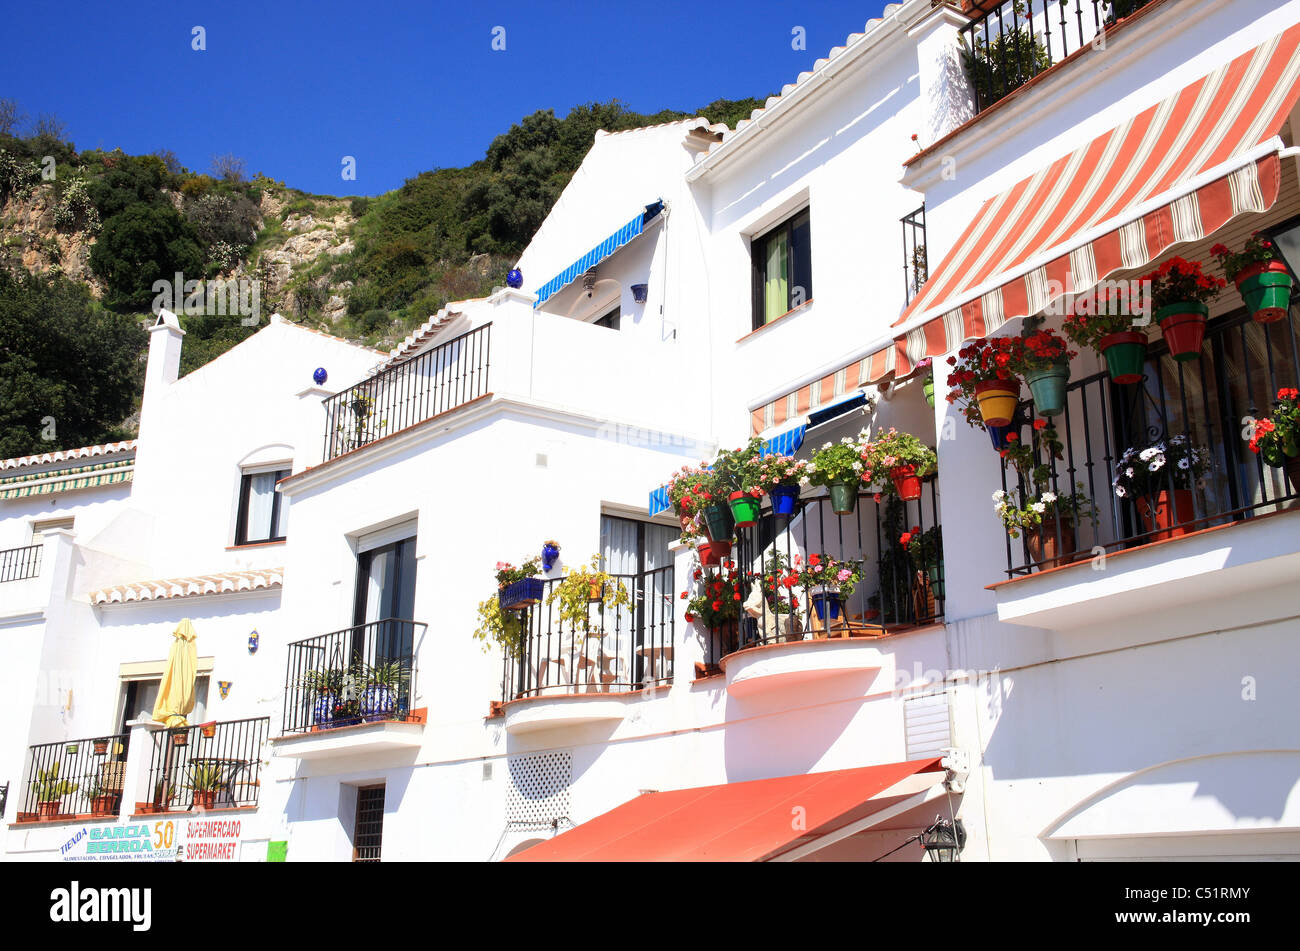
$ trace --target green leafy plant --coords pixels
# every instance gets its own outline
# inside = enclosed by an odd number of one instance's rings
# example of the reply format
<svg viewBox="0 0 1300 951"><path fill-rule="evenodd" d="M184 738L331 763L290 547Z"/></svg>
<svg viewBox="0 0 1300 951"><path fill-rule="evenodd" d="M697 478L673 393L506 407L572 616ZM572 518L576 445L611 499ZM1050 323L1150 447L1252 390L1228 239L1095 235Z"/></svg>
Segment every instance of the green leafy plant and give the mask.
<svg viewBox="0 0 1300 951"><path fill-rule="evenodd" d="M713 501L715 478L708 468L702 466L684 466L670 477L668 484L669 499L677 515L683 516L697 515L702 507Z"/></svg>
<svg viewBox="0 0 1300 951"><path fill-rule="evenodd" d="M1241 272L1255 265L1281 259L1281 255L1271 239L1256 232L1246 242L1240 251L1234 252L1220 242L1211 248L1211 254L1216 257L1228 281L1235 281Z"/></svg>
<svg viewBox="0 0 1300 951"><path fill-rule="evenodd" d="M592 603L600 604L607 610L615 611L619 608L630 604L630 595L622 581L602 569L600 555L593 555L588 566L584 568L570 569L566 567L563 579L551 589L546 601L547 605L559 604L558 615L575 628L589 628ZM594 603L590 596L593 591L598 592L598 598Z"/></svg>
<svg viewBox="0 0 1300 951"><path fill-rule="evenodd" d="M884 474L898 467L913 466L918 476L924 477L933 473L937 467L937 456L934 450L923 443L917 436L891 428L876 436L870 444L869 465L871 469Z"/></svg>
<svg viewBox="0 0 1300 951"><path fill-rule="evenodd" d="M942 560L942 550L941 527L937 525L922 532L918 526L899 536L899 543L907 552L915 566L920 569L927 569L939 565Z"/></svg>
<svg viewBox="0 0 1300 951"><path fill-rule="evenodd" d="M1100 350L1100 341L1110 335L1134 330L1133 321L1139 315L1137 311L1138 302L1130 299L1122 284L1120 288L1111 287L1102 292L1081 295L1077 297L1070 312L1063 321L1062 332L1077 346Z"/></svg>
<svg viewBox="0 0 1300 951"><path fill-rule="evenodd" d="M79 784L60 778L60 762L56 761L48 769L38 770L37 778L32 784L32 791L37 802L57 802L64 796L73 793L79 788Z"/></svg>
<svg viewBox="0 0 1300 951"><path fill-rule="evenodd" d="M364 670L364 680L367 686L382 687L398 692L410 679L410 670L408 664L401 660L390 660L367 666Z"/></svg>
<svg viewBox="0 0 1300 951"><path fill-rule="evenodd" d="M993 495L995 513L1000 517L1009 535L1013 538L1019 537L1020 532L1030 530L1053 518L1063 517L1073 522L1096 517L1096 511L1082 483L1077 483L1073 493L1060 493L1047 489L1034 493L1014 487L1009 493L999 489Z"/></svg>
<svg viewBox="0 0 1300 951"><path fill-rule="evenodd" d="M318 695L331 695L341 693L343 689L346 671L340 667L310 669L304 673L298 682L298 687Z"/></svg>
<svg viewBox="0 0 1300 951"><path fill-rule="evenodd" d="M1049 369L1069 361L1077 356L1077 352L1070 350L1066 341L1063 337L1050 331L1039 329L1033 329L1028 333L1021 337L1009 348L1010 358L1008 365L1012 372L1022 375ZM1027 321L1027 329L1034 326Z"/></svg>
<svg viewBox="0 0 1300 951"><path fill-rule="evenodd" d="M509 585L522 580L535 577L541 568L541 557L533 557L516 567L512 564L507 562L498 562L495 567L495 573L498 589L504 589Z"/></svg>
<svg viewBox="0 0 1300 951"><path fill-rule="evenodd" d="M1128 447L1117 461L1112 486L1116 497L1129 499L1141 496L1152 496L1171 487L1177 490L1191 489L1209 469L1212 456L1207 447L1193 445L1185 434L1177 434L1165 440L1159 440L1141 448Z"/></svg>
<svg viewBox="0 0 1300 951"><path fill-rule="evenodd" d="M978 26L972 43L968 43L964 32L959 36L963 65L977 94L979 107L984 108L1001 99L1051 65L1051 58L1044 44L1039 41L1028 18L1025 3L1019 0L1014 4L1015 18L1007 17L1005 21L1023 24L1016 28L1007 29L1001 22L997 28L990 22L990 30L999 29L997 33L986 40Z"/></svg>
<svg viewBox="0 0 1300 951"><path fill-rule="evenodd" d="M838 442L828 442L815 452L805 471L811 484L822 486L837 484L871 484L874 480L872 446L864 430L857 438L844 437Z"/></svg>
<svg viewBox="0 0 1300 951"><path fill-rule="evenodd" d="M483 651L490 651L494 643L508 653L516 653L520 645L523 628L523 621L519 612L505 611L501 608L499 597L495 594L477 605L477 625L473 633L474 638L483 642Z"/></svg>
<svg viewBox="0 0 1300 951"><path fill-rule="evenodd" d="M724 450L719 452L712 468L717 491L725 499L732 492L750 492L756 489L761 496L762 486L762 464L763 440L754 436L745 446L730 450Z"/></svg>
<svg viewBox="0 0 1300 951"><path fill-rule="evenodd" d="M947 401L958 408L968 425L982 430L986 429L977 401L975 387L982 383L996 381L1018 386L1015 374L1010 367L1013 357L1011 351L1017 346L1019 338L1009 337L990 338L980 338L960 348L958 353L947 358L950 369L946 380L950 390L946 397Z"/></svg>
<svg viewBox="0 0 1300 951"><path fill-rule="evenodd" d="M221 766L217 764L197 763L191 763L188 770L188 781L184 788L197 792L217 792L223 787Z"/></svg>
<svg viewBox="0 0 1300 951"><path fill-rule="evenodd" d="M715 629L740 618L743 596L740 574L732 572L697 575L695 596L682 591L682 598L687 599L685 619L689 623L699 620L708 628Z"/></svg>
<svg viewBox="0 0 1300 951"><path fill-rule="evenodd" d="M780 551L773 549L764 564L761 579L762 588L768 609L775 614L789 614L798 608L798 599L793 592L793 588L799 584L799 573L794 571Z"/></svg>
<svg viewBox="0 0 1300 951"><path fill-rule="evenodd" d="M801 566L799 555L795 560L800 585L805 591L818 586L837 589L843 599L850 597L862 579L862 566L860 562L836 560L822 553L810 553Z"/></svg>

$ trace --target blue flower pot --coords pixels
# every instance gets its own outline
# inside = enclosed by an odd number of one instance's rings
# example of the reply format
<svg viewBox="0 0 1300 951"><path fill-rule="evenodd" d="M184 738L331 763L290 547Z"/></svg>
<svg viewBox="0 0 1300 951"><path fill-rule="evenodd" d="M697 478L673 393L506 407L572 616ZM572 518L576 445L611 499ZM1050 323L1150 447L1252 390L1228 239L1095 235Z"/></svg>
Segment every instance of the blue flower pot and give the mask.
<svg viewBox="0 0 1300 951"><path fill-rule="evenodd" d="M313 705L313 724L319 726L325 726L330 725L333 717L334 700L332 696L328 695L323 695L317 697Z"/></svg>
<svg viewBox="0 0 1300 951"><path fill-rule="evenodd" d="M396 705L396 694L391 688L371 685L364 690L361 701L361 712L364 719L369 722L389 719Z"/></svg>
<svg viewBox="0 0 1300 951"><path fill-rule="evenodd" d="M773 514L778 516L789 517L795 513L800 493L800 487L796 485L778 485L770 488L768 493L772 500Z"/></svg>
<svg viewBox="0 0 1300 951"><path fill-rule="evenodd" d="M840 602L838 594L824 592L811 595L813 605L819 620L826 621L829 614L829 620L837 620L840 614Z"/></svg>
<svg viewBox="0 0 1300 951"><path fill-rule="evenodd" d="M559 549L556 545L545 544L542 549L542 560L544 569L550 572L559 554Z"/></svg>
<svg viewBox="0 0 1300 951"><path fill-rule="evenodd" d="M1005 426L988 426L986 427L994 449L1000 451L1008 447L1007 435L1014 431L1018 431L1019 427L1011 425Z"/></svg>
<svg viewBox="0 0 1300 951"><path fill-rule="evenodd" d="M499 601L503 610L514 610L529 607L541 601L544 591L543 580L536 578L529 578L512 583L499 592Z"/></svg>

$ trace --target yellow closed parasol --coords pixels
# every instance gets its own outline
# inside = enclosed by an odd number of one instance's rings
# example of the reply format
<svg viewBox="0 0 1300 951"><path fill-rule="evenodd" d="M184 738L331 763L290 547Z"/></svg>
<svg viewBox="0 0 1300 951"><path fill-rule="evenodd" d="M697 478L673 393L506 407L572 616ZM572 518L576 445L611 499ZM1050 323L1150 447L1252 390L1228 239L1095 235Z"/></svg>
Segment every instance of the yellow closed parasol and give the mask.
<svg viewBox="0 0 1300 951"><path fill-rule="evenodd" d="M197 662L196 635L190 619L181 619L173 633L173 640L152 715L152 719L170 728L188 727L186 716L194 709Z"/></svg>

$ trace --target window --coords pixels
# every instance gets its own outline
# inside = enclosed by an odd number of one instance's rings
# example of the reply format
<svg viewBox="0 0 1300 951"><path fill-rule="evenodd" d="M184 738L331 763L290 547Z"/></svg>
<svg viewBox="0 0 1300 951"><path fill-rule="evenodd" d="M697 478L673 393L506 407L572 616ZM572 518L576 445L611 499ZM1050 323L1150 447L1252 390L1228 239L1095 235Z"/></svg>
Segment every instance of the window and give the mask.
<svg viewBox="0 0 1300 951"><path fill-rule="evenodd" d="M151 720L161 682L161 678L135 677L123 680L118 722L120 733L130 733L128 723L134 720ZM195 706L186 719L192 724L205 722L208 703L209 675L198 674L195 684Z"/></svg>
<svg viewBox="0 0 1300 951"><path fill-rule="evenodd" d="M812 299L809 210L805 209L768 232L752 240L753 296L753 327L757 329Z"/></svg>
<svg viewBox="0 0 1300 951"><path fill-rule="evenodd" d="M357 805L353 838L353 862L377 862L381 861L385 790L385 785L360 787L357 791Z"/></svg>
<svg viewBox="0 0 1300 951"><path fill-rule="evenodd" d="M74 525L74 517L66 517L32 522L31 541L31 546L42 545L45 532L55 529L72 529Z"/></svg>
<svg viewBox="0 0 1300 951"><path fill-rule="evenodd" d="M621 313L618 307L615 308L598 319L594 321L594 325L620 331L621 325Z"/></svg>
<svg viewBox="0 0 1300 951"><path fill-rule="evenodd" d="M905 287L905 300L908 304L917 294L928 278L928 264L925 225L925 210L923 205L902 219Z"/></svg>
<svg viewBox="0 0 1300 951"><path fill-rule="evenodd" d="M235 545L285 540L287 526L287 507L283 502L283 497L276 489L276 483L290 474L288 467L256 472L246 472L242 475Z"/></svg>

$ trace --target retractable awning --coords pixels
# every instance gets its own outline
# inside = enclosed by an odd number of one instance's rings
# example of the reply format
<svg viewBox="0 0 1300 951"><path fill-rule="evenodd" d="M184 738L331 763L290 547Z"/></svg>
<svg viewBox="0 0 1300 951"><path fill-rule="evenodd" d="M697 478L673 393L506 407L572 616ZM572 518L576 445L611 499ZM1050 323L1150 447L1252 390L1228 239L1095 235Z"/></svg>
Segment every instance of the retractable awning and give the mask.
<svg viewBox="0 0 1300 951"><path fill-rule="evenodd" d="M946 774L939 758L860 768L644 794L569 831L507 859L511 861L763 861L794 857L810 844L851 834L920 804L920 797L939 786Z"/></svg>
<svg viewBox="0 0 1300 951"><path fill-rule="evenodd" d="M559 274L549 280L538 289L535 307L539 306L552 296L642 233L647 225L664 211L664 201L658 200L645 206L644 210L590 250Z"/></svg>
<svg viewBox="0 0 1300 951"><path fill-rule="evenodd" d="M804 423L790 428L767 439L762 446L762 455L791 455L802 446L807 427ZM669 509L671 505L667 485L658 488L650 493L648 505L649 516L653 516Z"/></svg>
<svg viewBox="0 0 1300 951"><path fill-rule="evenodd" d="M1300 28L1298 24L1252 49L988 200L896 323L890 336L866 348L864 356L752 411L755 432L805 410L814 397L911 373L920 359L945 354L967 339L991 333L1010 320L1038 313L1063 296L1084 291L1114 272L1147 266L1176 244L1203 239L1240 214L1267 211L1278 198L1283 143L1278 135L1300 95Z"/></svg>

